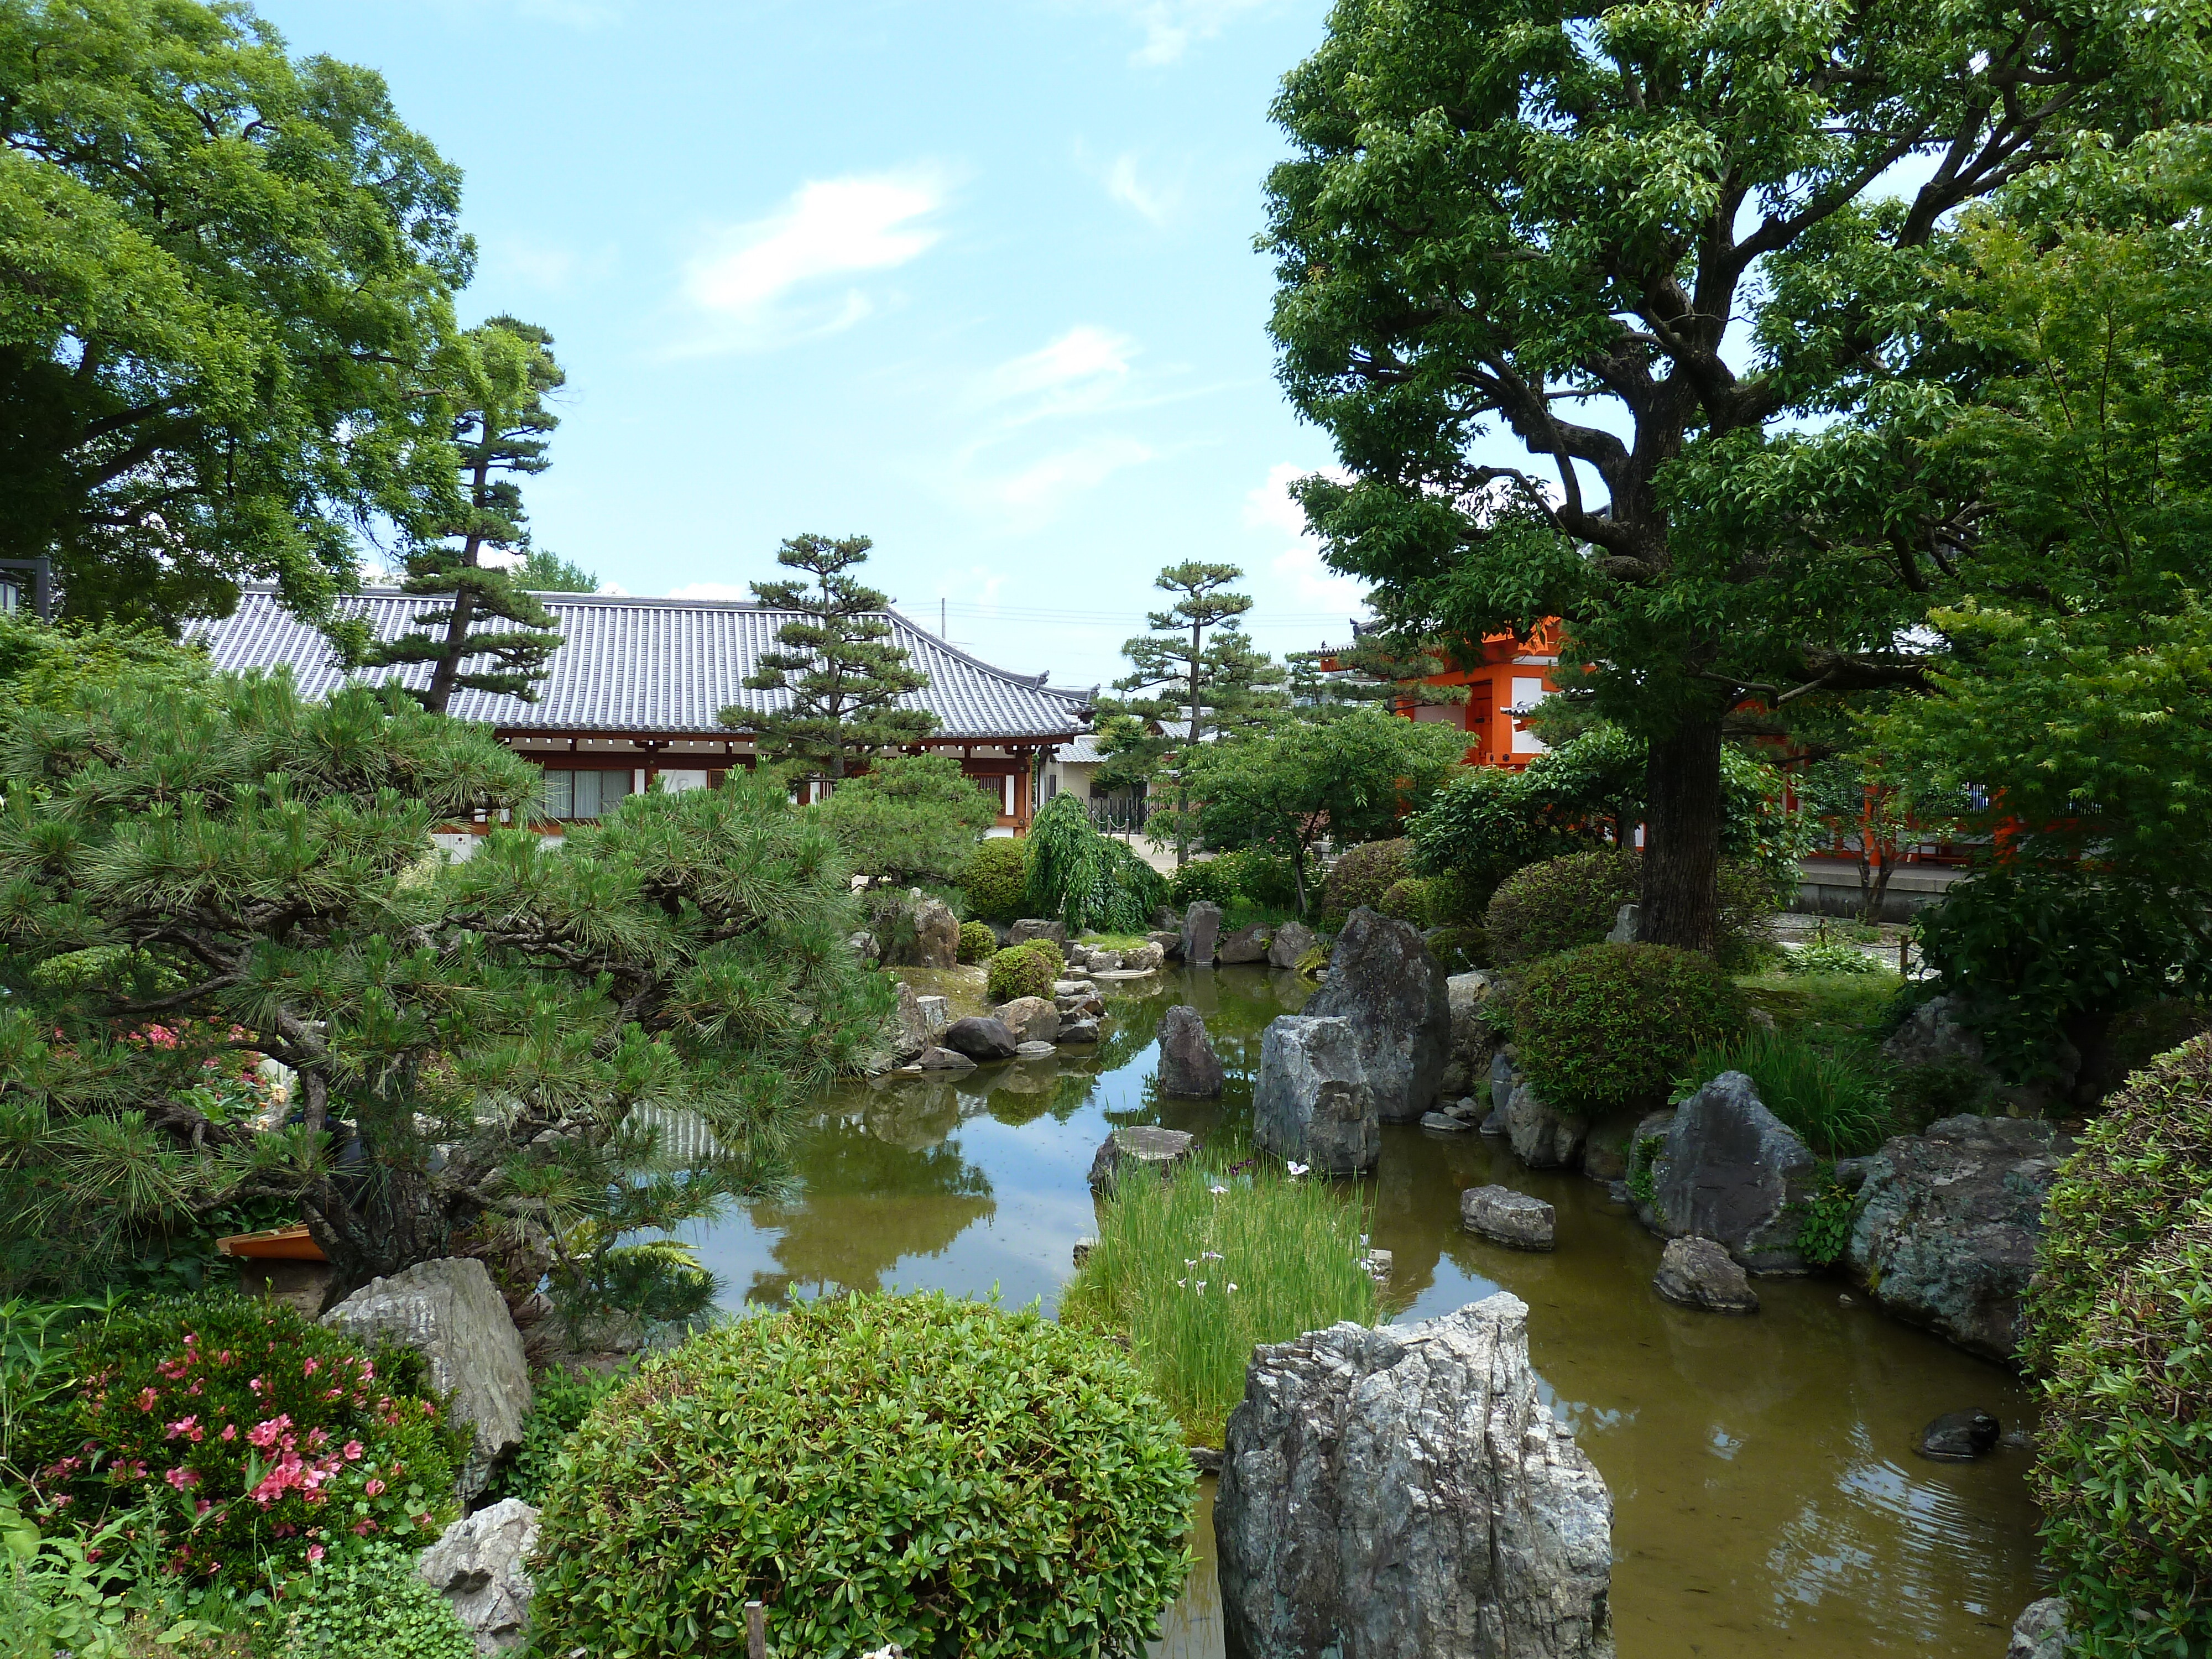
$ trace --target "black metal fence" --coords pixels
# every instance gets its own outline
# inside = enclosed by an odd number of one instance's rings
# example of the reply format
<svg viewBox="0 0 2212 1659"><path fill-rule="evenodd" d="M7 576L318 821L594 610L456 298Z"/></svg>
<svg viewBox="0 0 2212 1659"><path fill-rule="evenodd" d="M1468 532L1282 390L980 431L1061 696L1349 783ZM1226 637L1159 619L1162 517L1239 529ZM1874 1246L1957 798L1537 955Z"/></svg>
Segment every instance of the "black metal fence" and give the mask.
<svg viewBox="0 0 2212 1659"><path fill-rule="evenodd" d="M1102 831L1110 833L1133 833L1144 830L1149 817L1149 800L1144 797L1115 796L1090 799L1086 804L1093 824Z"/></svg>

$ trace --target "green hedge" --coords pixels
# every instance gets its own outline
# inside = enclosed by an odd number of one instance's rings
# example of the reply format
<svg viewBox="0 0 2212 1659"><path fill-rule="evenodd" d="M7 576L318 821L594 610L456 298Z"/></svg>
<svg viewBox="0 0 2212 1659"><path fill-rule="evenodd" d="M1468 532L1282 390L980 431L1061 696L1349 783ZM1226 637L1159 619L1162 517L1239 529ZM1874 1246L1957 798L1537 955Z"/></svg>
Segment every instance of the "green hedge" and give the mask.
<svg viewBox="0 0 2212 1659"><path fill-rule="evenodd" d="M2212 1650L2212 1037L2197 1037L2130 1078L2061 1170L2047 1201L2037 1272L2027 1303L2023 1358L2047 1379L2034 1486L2044 1515L2045 1559L2068 1606L2079 1653L2089 1659L2203 1655Z"/></svg>
<svg viewBox="0 0 2212 1659"><path fill-rule="evenodd" d="M544 1507L532 1617L533 1651L651 1656L741 1650L744 1601L764 1601L773 1653L852 1656L896 1641L910 1654L1002 1659L1139 1652L1157 1616L1183 1586L1192 1475L1177 1426L1115 1345L1041 1316L936 1294L835 1298L732 1322L645 1363L584 1425Z"/></svg>
<svg viewBox="0 0 2212 1659"><path fill-rule="evenodd" d="M1375 908L1383 915L1420 929L1433 926L1431 883L1423 878L1407 877L1395 882L1383 894Z"/></svg>
<svg viewBox="0 0 2212 1659"><path fill-rule="evenodd" d="M1022 840L1013 837L988 837L981 841L969 856L961 883L971 916L1006 924L1018 919L1027 882L1027 849Z"/></svg>
<svg viewBox="0 0 2212 1659"><path fill-rule="evenodd" d="M1698 1048L1737 1034L1748 1012L1741 993L1710 957L1653 945L1600 943L1545 958L1528 969L1514 1003L1515 1036L1522 1067L1544 1098L1564 1108L1596 1112L1657 1098Z"/></svg>
<svg viewBox="0 0 2212 1659"><path fill-rule="evenodd" d="M1051 998L1053 984L1061 976L1066 961L1058 947L1048 940L1032 940L997 951L988 961L988 988L990 1000L995 1005L1027 996Z"/></svg>
<svg viewBox="0 0 2212 1659"><path fill-rule="evenodd" d="M1401 838L1358 844L1346 851L1328 874L1323 893L1323 916L1331 925L1340 925L1352 909L1362 906L1378 908L1385 893L1401 879L1414 874L1412 842Z"/></svg>
<svg viewBox="0 0 2212 1659"><path fill-rule="evenodd" d="M1638 901L1641 879L1640 857L1632 850L1605 849L1555 858L1517 870L1498 886L1487 907L1484 926L1493 952L1502 963L1524 961L1602 941L1615 926L1620 906Z"/></svg>
<svg viewBox="0 0 2212 1659"><path fill-rule="evenodd" d="M1177 910L1186 910L1190 904L1201 902L1212 902L1225 908L1239 894L1235 878L1236 866L1219 857L1187 862L1174 872L1168 884L1169 899Z"/></svg>
<svg viewBox="0 0 2212 1659"><path fill-rule="evenodd" d="M996 937L989 927L981 921L967 921L960 926L956 957L959 963L972 965L988 961L999 949Z"/></svg>

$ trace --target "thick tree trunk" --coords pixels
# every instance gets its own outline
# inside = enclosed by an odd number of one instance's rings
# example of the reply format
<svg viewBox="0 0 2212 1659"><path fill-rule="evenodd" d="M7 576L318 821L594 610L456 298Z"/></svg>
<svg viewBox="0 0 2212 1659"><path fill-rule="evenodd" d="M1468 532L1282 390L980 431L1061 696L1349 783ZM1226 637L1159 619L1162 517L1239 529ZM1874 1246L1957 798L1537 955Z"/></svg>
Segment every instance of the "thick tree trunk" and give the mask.
<svg viewBox="0 0 2212 1659"><path fill-rule="evenodd" d="M1721 787L1721 726L1716 718L1686 720L1666 737L1651 741L1647 764L1647 819L1638 938L1643 941L1711 953L1717 945L1718 848L1723 820Z"/></svg>
<svg viewBox="0 0 2212 1659"><path fill-rule="evenodd" d="M451 1255L454 1234L464 1223L452 1212L428 1176L414 1170L392 1168L370 1161L363 1168L326 1176L304 1195L302 1206L311 1235L335 1270L325 1303L331 1304L376 1277L392 1275L413 1264Z"/></svg>
<svg viewBox="0 0 2212 1659"><path fill-rule="evenodd" d="M469 653L469 631L474 617L473 593L465 584L454 593L443 654L436 661L431 681L421 699L427 712L444 714L455 688L461 664Z"/></svg>

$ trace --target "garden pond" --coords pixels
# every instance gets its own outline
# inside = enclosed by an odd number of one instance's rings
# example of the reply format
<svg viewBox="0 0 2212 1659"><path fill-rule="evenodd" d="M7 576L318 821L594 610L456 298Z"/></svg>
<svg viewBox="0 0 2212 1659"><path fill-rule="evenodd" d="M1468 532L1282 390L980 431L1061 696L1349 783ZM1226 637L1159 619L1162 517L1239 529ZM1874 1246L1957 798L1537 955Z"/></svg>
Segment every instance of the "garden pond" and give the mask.
<svg viewBox="0 0 2212 1659"><path fill-rule="evenodd" d="M2017 1427L2033 1415L2030 1392L2005 1372L1878 1315L1829 1279L1758 1280L1762 1311L1741 1319L1670 1306L1650 1290L1661 1244L1584 1176L1527 1170L1500 1142L1407 1126L1384 1127L1379 1170L1358 1189L1373 1207L1373 1243L1394 1254L1386 1303L1396 1320L1429 1318L1505 1288L1528 1303L1530 1353L1558 1410L1605 1476L1614 1501L1613 1607L1621 1659L2000 1654L2014 1616L2038 1595L2027 1453L2007 1448L1972 1466L1931 1463L1911 1450L1919 1429L1941 1413L1979 1407ZM832 1091L796 1141L790 1190L744 1207L700 1237L702 1259L724 1277L730 1301L754 1307L840 1291L929 1288L1054 1307L1076 1240L1097 1231L1087 1169L1109 1127L1142 1121L1232 1135L1247 1121L1264 1025L1304 1000L1310 983L1259 968L1167 973L1109 993L1106 1037L1095 1052L980 1069L954 1082L883 1079ZM1151 1086L1158 1015L1176 1000L1200 1009L1230 1079L1220 1103L1158 1102ZM1540 1196L1557 1206L1557 1252L1525 1255L1461 1231L1459 1193L1492 1181ZM1152 1651L1182 1659L1224 1654L1206 1480L1194 1526L1199 1568Z"/></svg>

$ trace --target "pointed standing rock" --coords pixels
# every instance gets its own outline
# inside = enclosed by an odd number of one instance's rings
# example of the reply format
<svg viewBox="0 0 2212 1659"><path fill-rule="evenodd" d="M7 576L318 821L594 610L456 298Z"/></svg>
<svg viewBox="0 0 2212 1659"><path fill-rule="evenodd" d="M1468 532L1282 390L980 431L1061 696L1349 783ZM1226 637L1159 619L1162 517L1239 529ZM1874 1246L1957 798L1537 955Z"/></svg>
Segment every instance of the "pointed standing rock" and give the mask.
<svg viewBox="0 0 2212 1659"><path fill-rule="evenodd" d="M1206 1033L1202 1017L1195 1008L1179 1004L1164 1012L1158 1030L1159 1054L1158 1085L1162 1095L1191 1098L1212 1098L1222 1094L1224 1071Z"/></svg>

